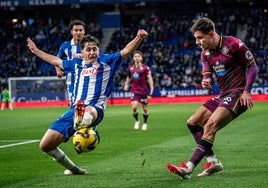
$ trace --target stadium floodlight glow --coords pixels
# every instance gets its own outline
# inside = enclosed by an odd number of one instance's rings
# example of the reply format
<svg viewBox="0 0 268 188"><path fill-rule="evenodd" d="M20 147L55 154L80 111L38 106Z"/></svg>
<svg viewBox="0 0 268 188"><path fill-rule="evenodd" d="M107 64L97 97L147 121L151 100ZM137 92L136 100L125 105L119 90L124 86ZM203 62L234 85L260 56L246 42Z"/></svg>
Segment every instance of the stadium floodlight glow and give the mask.
<svg viewBox="0 0 268 188"><path fill-rule="evenodd" d="M19 19L15 18L13 19L12 20L13 25L14 24L18 22L18 20Z"/></svg>

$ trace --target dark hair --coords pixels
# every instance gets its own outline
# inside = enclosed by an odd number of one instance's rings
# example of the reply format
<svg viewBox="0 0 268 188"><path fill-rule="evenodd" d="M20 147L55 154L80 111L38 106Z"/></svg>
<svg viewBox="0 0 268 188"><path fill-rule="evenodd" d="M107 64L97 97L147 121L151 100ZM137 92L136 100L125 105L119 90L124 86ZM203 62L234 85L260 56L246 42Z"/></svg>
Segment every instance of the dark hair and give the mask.
<svg viewBox="0 0 268 188"><path fill-rule="evenodd" d="M84 28L85 30L85 23L83 21L79 20L73 20L69 25L69 30L72 30L74 25L82 25Z"/></svg>
<svg viewBox="0 0 268 188"><path fill-rule="evenodd" d="M143 53L141 51L137 50L133 52L133 55L137 53L138 54L140 54L143 58Z"/></svg>
<svg viewBox="0 0 268 188"><path fill-rule="evenodd" d="M141 51L137 50L136 49L133 53L133 57L135 54L140 54L138 55L142 56L142 64L143 62L143 58L144 60L143 53Z"/></svg>
<svg viewBox="0 0 268 188"><path fill-rule="evenodd" d="M207 34L211 31L215 31L215 25L213 21L208 18L204 18L206 17L202 18L201 18L196 21L195 22L191 28L191 32L193 33L197 31L201 31L202 33Z"/></svg>
<svg viewBox="0 0 268 188"><path fill-rule="evenodd" d="M86 35L82 37L79 43L82 49L84 48L86 43L95 43L99 48L99 40L95 37L91 35Z"/></svg>

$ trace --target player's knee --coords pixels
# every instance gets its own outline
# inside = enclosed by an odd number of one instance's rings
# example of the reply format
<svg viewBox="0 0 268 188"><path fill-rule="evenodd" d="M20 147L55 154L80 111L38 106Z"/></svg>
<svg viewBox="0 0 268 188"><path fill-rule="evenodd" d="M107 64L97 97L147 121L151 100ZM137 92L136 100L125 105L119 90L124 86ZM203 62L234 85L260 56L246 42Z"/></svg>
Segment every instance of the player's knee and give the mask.
<svg viewBox="0 0 268 188"><path fill-rule="evenodd" d="M39 148L42 152L47 153L50 151L48 146L47 146L41 142L40 141Z"/></svg>
<svg viewBox="0 0 268 188"><path fill-rule="evenodd" d="M55 144L48 142L46 141L48 140L41 140L41 142L39 144L39 148L42 152L47 153L57 148L57 144L55 142Z"/></svg>
<svg viewBox="0 0 268 188"><path fill-rule="evenodd" d="M190 118L186 120L187 124L192 125L197 125L202 126L206 123L207 119L203 117L196 114L193 115L189 117Z"/></svg>
<svg viewBox="0 0 268 188"><path fill-rule="evenodd" d="M149 110L148 109L144 109L143 112L145 114L149 114Z"/></svg>
<svg viewBox="0 0 268 188"><path fill-rule="evenodd" d="M135 114L138 110L137 107L132 107L133 114L134 112Z"/></svg>
<svg viewBox="0 0 268 188"><path fill-rule="evenodd" d="M82 124L86 125L84 126L87 127L93 122L93 115L89 112L85 112L83 117Z"/></svg>
<svg viewBox="0 0 268 188"><path fill-rule="evenodd" d="M199 124L195 121L194 120L192 117L192 115L189 119L188 118L186 122L188 126L189 125L196 125Z"/></svg>

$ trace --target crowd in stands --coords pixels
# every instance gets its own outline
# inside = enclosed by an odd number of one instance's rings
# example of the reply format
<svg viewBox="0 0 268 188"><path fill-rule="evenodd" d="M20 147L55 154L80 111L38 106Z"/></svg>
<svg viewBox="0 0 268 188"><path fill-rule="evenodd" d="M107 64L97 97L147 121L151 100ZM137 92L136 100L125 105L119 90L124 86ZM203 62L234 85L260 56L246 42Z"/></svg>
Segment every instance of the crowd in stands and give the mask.
<svg viewBox="0 0 268 188"><path fill-rule="evenodd" d="M149 33L149 37L141 44L140 49L144 54L144 62L151 68L156 89L157 88L200 87L201 77L200 48L195 45L194 39L189 30L193 22L193 20L201 16L207 16L213 19L216 24L217 32L226 35L232 35L242 39L254 53L259 67L259 74L255 85L268 85L268 40L266 36L268 36L267 13L260 9L232 9L222 10L215 15L208 13L198 13L186 15L179 15L175 12L148 12L142 15L136 16L129 16L126 23L122 22L122 27L115 30L110 43L104 52L109 53L123 48L127 41L129 41L140 27L145 28ZM55 69L29 53L26 47L26 38L29 37L33 38L39 48L49 53L56 55L60 45L63 41L68 40L69 34L68 26L60 20L55 20L51 19L47 20L25 20L13 23L8 20L4 20L0 19L0 51L0 76L2 81L9 77L42 76L55 76ZM115 89L122 89L126 74L127 64L121 70L117 72L115 83ZM95 35L102 40L102 31L88 28L88 33ZM131 57L127 61L131 61Z"/></svg>
<svg viewBox="0 0 268 188"><path fill-rule="evenodd" d="M151 13L146 16L139 19L135 16L128 20L129 25L115 32L111 43L108 49L112 51L120 48L124 41L132 37L135 32L136 26L139 25L148 30L150 34L147 40L142 43L141 49L144 53L145 58L144 61L151 67L156 88L166 88L191 87L200 88L201 76L200 48L196 46L194 39L189 29L193 23L193 20L201 16L207 16L215 20L217 32L222 34L235 36L243 40L254 53L259 69L258 77L255 85L268 85L268 42L267 38L268 30L267 22L268 17L267 12L257 9L248 9L226 9L222 10L215 15L210 15L202 13L188 16L171 13L162 15L160 14ZM118 73L117 82L117 86L122 87L122 81L125 76L123 70Z"/></svg>

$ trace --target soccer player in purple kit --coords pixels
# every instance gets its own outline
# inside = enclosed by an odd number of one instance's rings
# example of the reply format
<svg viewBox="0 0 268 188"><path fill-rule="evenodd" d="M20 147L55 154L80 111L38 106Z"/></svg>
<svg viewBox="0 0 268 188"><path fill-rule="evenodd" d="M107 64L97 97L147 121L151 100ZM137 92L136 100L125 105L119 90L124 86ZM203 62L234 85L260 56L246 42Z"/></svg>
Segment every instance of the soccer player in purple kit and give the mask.
<svg viewBox="0 0 268 188"><path fill-rule="evenodd" d="M64 174L78 174L76 175L86 174L86 171L77 166L59 147L60 143L67 142L76 131L84 127L95 127L103 120L107 102L113 88L113 82L115 73L124 62L124 59L133 53L138 47L144 38L146 38L148 34L145 30L139 29L134 39L133 39L121 50L111 54L100 55L99 42L94 36L87 35L81 38L80 44L81 48L82 58L75 58L71 60L62 60L58 57L47 53L37 48L34 42L29 38L27 38L27 46L31 52L48 63L58 67L64 71L71 72L75 72L74 93L73 91L75 105L70 107L64 114L51 124L50 128L46 132L41 141L39 146L42 151L50 156L61 165L65 168ZM82 104L82 107L78 109L77 106Z"/></svg>
<svg viewBox="0 0 268 188"><path fill-rule="evenodd" d="M177 175L183 179L189 179L195 168L204 157L208 158L204 170L197 176L208 176L223 170L223 166L216 156L212 149L217 131L223 128L229 123L247 110L253 107L250 91L258 73L258 69L254 58L251 52L245 44L240 39L230 36L220 36L215 30L214 22L207 18L199 18L190 29L195 38L196 44L202 48L201 58L203 66L202 70L203 74L203 78L201 83L203 88L210 89L214 73L220 89L220 95L209 100L200 107L197 110L187 121L187 125L197 144L197 146L188 162L183 162L178 166L169 163L166 166L169 171Z"/></svg>
<svg viewBox="0 0 268 188"><path fill-rule="evenodd" d="M148 93L151 97L152 96L154 89L153 80L152 75L150 69L147 65L143 64L143 55L141 51L135 51L133 54L133 59L134 63L130 64L128 68L127 77L125 82L124 89L126 91L128 90L130 83L131 85L131 104L133 115L135 119L134 129L136 130L139 129L139 124L140 122L138 116L138 106L140 102L142 104L143 114L143 119L142 130L147 130L147 122L149 114L148 104ZM149 83L150 90L149 93L148 92L147 83Z"/></svg>

